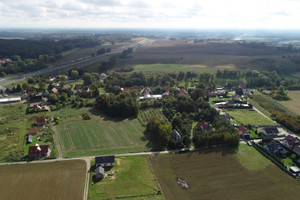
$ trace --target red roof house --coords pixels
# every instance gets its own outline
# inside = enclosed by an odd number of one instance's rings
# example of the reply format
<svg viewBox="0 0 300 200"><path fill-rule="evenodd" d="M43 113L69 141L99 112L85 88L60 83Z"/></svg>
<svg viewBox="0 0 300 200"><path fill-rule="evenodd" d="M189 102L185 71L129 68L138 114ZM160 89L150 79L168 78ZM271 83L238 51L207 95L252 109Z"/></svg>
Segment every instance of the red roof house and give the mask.
<svg viewBox="0 0 300 200"><path fill-rule="evenodd" d="M251 134L248 132L250 131L246 130L248 129L243 126L239 126L238 129L239 134L242 138L243 137L247 139L250 139Z"/></svg>
<svg viewBox="0 0 300 200"><path fill-rule="evenodd" d="M36 144L35 146L31 146L29 147L28 156L31 158L38 158L45 157L49 156L51 151L49 145L40 145Z"/></svg>
<svg viewBox="0 0 300 200"><path fill-rule="evenodd" d="M197 128L203 131L211 131L212 129L212 127L206 123L202 122L199 122L196 126Z"/></svg>
<svg viewBox="0 0 300 200"><path fill-rule="evenodd" d="M39 117L37 117L36 120L36 124L39 125L45 125L47 121L47 119L43 116Z"/></svg>
<svg viewBox="0 0 300 200"><path fill-rule="evenodd" d="M28 130L28 134L32 135L36 135L37 134L39 130L36 128L34 129L30 129Z"/></svg>

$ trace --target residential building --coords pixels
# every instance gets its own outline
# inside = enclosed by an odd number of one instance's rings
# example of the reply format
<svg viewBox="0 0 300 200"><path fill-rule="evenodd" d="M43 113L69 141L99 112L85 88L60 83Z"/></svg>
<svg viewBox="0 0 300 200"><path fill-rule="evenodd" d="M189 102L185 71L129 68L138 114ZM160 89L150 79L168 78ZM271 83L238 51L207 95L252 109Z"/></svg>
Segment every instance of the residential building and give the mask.
<svg viewBox="0 0 300 200"><path fill-rule="evenodd" d="M103 179L105 175L105 172L103 167L99 166L98 166L95 171L95 177L98 179Z"/></svg>
<svg viewBox="0 0 300 200"><path fill-rule="evenodd" d="M251 136L250 132L243 126L239 126L238 129L239 135L244 138L249 140Z"/></svg>
<svg viewBox="0 0 300 200"><path fill-rule="evenodd" d="M111 156L103 156L95 157L95 163L96 167L100 167L98 166L105 167L110 167L114 166L115 158L115 156L113 155Z"/></svg>
<svg viewBox="0 0 300 200"><path fill-rule="evenodd" d="M270 142L263 146L263 148L267 150L270 154L272 154L276 155L276 154L280 155L284 155L288 154L288 151L285 150L281 144L276 142L273 140L270 141Z"/></svg>
<svg viewBox="0 0 300 200"><path fill-rule="evenodd" d="M177 141L181 140L181 136L174 128L173 131L171 133L171 139L175 141Z"/></svg>
<svg viewBox="0 0 300 200"><path fill-rule="evenodd" d="M51 151L49 145L42 145L36 144L35 146L31 146L29 147L28 156L31 158L40 158L49 156Z"/></svg>
<svg viewBox="0 0 300 200"><path fill-rule="evenodd" d="M29 135L35 135L40 131L36 128L34 129L29 129L28 132Z"/></svg>
<svg viewBox="0 0 300 200"><path fill-rule="evenodd" d="M300 142L298 138L296 137L291 136L293 135L290 135L286 136L282 142L282 144L289 148L291 148L291 149L295 147L295 146L299 146L300 144Z"/></svg>
<svg viewBox="0 0 300 200"><path fill-rule="evenodd" d="M261 131L262 136L267 139L274 138L278 136L279 132L277 127L266 127L268 128L263 128Z"/></svg>
<svg viewBox="0 0 300 200"><path fill-rule="evenodd" d="M37 117L36 120L36 125L41 126L46 124L47 120L44 116L40 116L42 117Z"/></svg>

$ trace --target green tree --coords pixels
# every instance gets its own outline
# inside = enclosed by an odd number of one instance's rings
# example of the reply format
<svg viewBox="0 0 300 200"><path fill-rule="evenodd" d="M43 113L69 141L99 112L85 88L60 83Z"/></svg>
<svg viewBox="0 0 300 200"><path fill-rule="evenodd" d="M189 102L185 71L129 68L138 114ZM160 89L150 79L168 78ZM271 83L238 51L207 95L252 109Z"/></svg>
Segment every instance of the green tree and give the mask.
<svg viewBox="0 0 300 200"><path fill-rule="evenodd" d="M83 78L84 82L85 83L83 84L88 86L92 84L93 82L93 76L89 73L84 73Z"/></svg>
<svg viewBox="0 0 300 200"><path fill-rule="evenodd" d="M29 77L27 81L29 84L33 84L35 82L34 78L30 77Z"/></svg>
<svg viewBox="0 0 300 200"><path fill-rule="evenodd" d="M56 103L58 99L56 94L50 94L48 100L52 103Z"/></svg>
<svg viewBox="0 0 300 200"><path fill-rule="evenodd" d="M70 74L70 77L73 81L74 80L78 79L78 76L79 74L77 70L72 70Z"/></svg>

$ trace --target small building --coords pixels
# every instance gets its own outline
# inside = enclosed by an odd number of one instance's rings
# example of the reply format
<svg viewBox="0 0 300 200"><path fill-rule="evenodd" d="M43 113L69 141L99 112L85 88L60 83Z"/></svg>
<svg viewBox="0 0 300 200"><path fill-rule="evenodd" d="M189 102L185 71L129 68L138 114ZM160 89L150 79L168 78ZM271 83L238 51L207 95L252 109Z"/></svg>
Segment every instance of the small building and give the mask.
<svg viewBox="0 0 300 200"><path fill-rule="evenodd" d="M29 129L28 132L29 135L36 135L37 134L39 130L36 128L34 129Z"/></svg>
<svg viewBox="0 0 300 200"><path fill-rule="evenodd" d="M167 91L162 94L163 97L168 96L169 96L169 92Z"/></svg>
<svg viewBox="0 0 300 200"><path fill-rule="evenodd" d="M139 99L139 101L148 100L153 100L162 99L162 95L152 95L148 94L150 95L146 95L139 97L138 101Z"/></svg>
<svg viewBox="0 0 300 200"><path fill-rule="evenodd" d="M150 95L151 90L149 89L151 88L147 87L142 91L142 95L144 96L147 95Z"/></svg>
<svg viewBox="0 0 300 200"><path fill-rule="evenodd" d="M71 85L69 84L64 84L62 88L67 90L70 89L71 89Z"/></svg>
<svg viewBox="0 0 300 200"><path fill-rule="evenodd" d="M31 158L40 158L49 156L51 151L49 145L42 145L36 144L35 146L31 146L29 147L28 156Z"/></svg>
<svg viewBox="0 0 300 200"><path fill-rule="evenodd" d="M217 93L216 92L212 92L208 91L207 94L208 97L216 97L217 95Z"/></svg>
<svg viewBox="0 0 300 200"><path fill-rule="evenodd" d="M47 120L44 116L40 116L42 117L37 117L36 120L36 125L41 126L46 124Z"/></svg>
<svg viewBox="0 0 300 200"><path fill-rule="evenodd" d="M212 127L206 123L202 122L199 122L196 126L199 130L204 131L211 131L212 129Z"/></svg>
<svg viewBox="0 0 300 200"><path fill-rule="evenodd" d="M51 91L53 94L57 94L58 92L58 91L54 86L51 90Z"/></svg>
<svg viewBox="0 0 300 200"><path fill-rule="evenodd" d="M102 80L106 78L108 76L104 73L101 73L100 75L100 79L102 79Z"/></svg>
<svg viewBox="0 0 300 200"><path fill-rule="evenodd" d="M95 171L95 175L96 179L103 179L105 175L105 172L103 167L99 166L98 166Z"/></svg>
<svg viewBox="0 0 300 200"><path fill-rule="evenodd" d="M181 140L181 136L174 128L173 131L171 133L171 139L175 141L177 141Z"/></svg>
<svg viewBox="0 0 300 200"><path fill-rule="evenodd" d="M240 137L242 137L249 140L251 136L250 132L243 126L239 126L238 129L238 130Z"/></svg>
<svg viewBox="0 0 300 200"><path fill-rule="evenodd" d="M37 93L35 90L33 91L29 91L27 94L30 96L36 95Z"/></svg>
<svg viewBox="0 0 300 200"><path fill-rule="evenodd" d="M231 99L234 101L241 101L241 99L240 95L236 94L235 94L231 96Z"/></svg>
<svg viewBox="0 0 300 200"><path fill-rule="evenodd" d="M0 104L12 103L21 101L21 97L9 97L5 98L0 98Z"/></svg>
<svg viewBox="0 0 300 200"><path fill-rule="evenodd" d="M96 167L100 167L98 166L105 167L110 167L114 166L115 158L115 156L113 155L111 156L103 156L95 157L95 163Z"/></svg>
<svg viewBox="0 0 300 200"><path fill-rule="evenodd" d="M33 137L30 133L28 136L28 143L32 143L32 137Z"/></svg>
<svg viewBox="0 0 300 200"><path fill-rule="evenodd" d="M21 96L21 100L28 99L29 95L27 93L23 93Z"/></svg>
<svg viewBox="0 0 300 200"><path fill-rule="evenodd" d="M244 96L248 96L253 94L252 93L251 89L247 89L249 88L245 89L242 89L242 92Z"/></svg>
<svg viewBox="0 0 300 200"><path fill-rule="evenodd" d="M277 127L266 127L268 128L263 128L261 131L262 136L267 139L274 138L278 136L279 132Z"/></svg>
<svg viewBox="0 0 300 200"><path fill-rule="evenodd" d="M300 173L300 169L297 167L293 166L289 168L290 172L295 173L293 174L299 175Z"/></svg>

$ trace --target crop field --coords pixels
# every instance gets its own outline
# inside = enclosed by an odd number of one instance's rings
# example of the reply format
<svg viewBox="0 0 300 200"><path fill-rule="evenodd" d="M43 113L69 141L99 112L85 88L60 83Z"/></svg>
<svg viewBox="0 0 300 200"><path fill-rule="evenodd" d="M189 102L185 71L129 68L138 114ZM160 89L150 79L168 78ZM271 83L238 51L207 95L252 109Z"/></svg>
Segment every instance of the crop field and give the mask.
<svg viewBox="0 0 300 200"><path fill-rule="evenodd" d="M32 164L12 165L0 166L0 189L1 191L0 200L16 199L29 200L37 200L41 199L50 200L54 199L59 200L71 199L78 200L82 200L83 196L85 179L86 177L86 162L77 160L75 161L62 161L47 163Z"/></svg>
<svg viewBox="0 0 300 200"><path fill-rule="evenodd" d="M102 155L135 152L139 152L149 150L146 146L147 142L143 138L144 129L137 119L114 120L91 114L88 108L78 109L67 108L60 111L55 111L54 116L61 116L61 122L56 126L58 130L63 152L63 156L68 157L72 157L92 155ZM84 112L90 113L91 119L89 120L83 120L80 115Z"/></svg>
<svg viewBox="0 0 300 200"><path fill-rule="evenodd" d="M150 117L155 116L166 121L168 121L167 119L162 112L161 109L157 108L148 108L150 109L140 110L138 115L138 119L142 124L146 124L148 121Z"/></svg>
<svg viewBox="0 0 300 200"><path fill-rule="evenodd" d="M300 91L288 91L288 95L291 99L292 100L284 101L277 101L292 112L297 114L300 115Z"/></svg>
<svg viewBox="0 0 300 200"><path fill-rule="evenodd" d="M160 200L164 199L162 195L158 194L159 188L158 183L151 169L151 167L147 157L145 156L132 156L128 157L117 157L116 159L115 166L110 169L105 171L105 174L114 172L114 176L109 176L99 181L94 184L92 184L94 173L91 173L90 182L89 193L89 197L91 200L98 199L96 200L105 199L131 199L138 200L136 199L144 200L148 199L155 200Z"/></svg>
<svg viewBox="0 0 300 200"><path fill-rule="evenodd" d="M240 145L238 152L233 152L227 149L209 149L199 152L176 154L150 156L150 160L157 178L161 186L166 199L169 200L180 200L184 199L211 200L225 199L240 200L240 199L247 200L257 199L294 200L298 199L300 195L300 186L299 182L286 174L264 157L252 147L244 145ZM188 185L184 188L180 187L178 183L178 177Z"/></svg>
<svg viewBox="0 0 300 200"><path fill-rule="evenodd" d="M255 110L239 109L233 109L235 110L229 109L225 111L230 115L239 123L246 125L250 124L251 125L274 125L275 123L270 119L262 115L256 111Z"/></svg>

